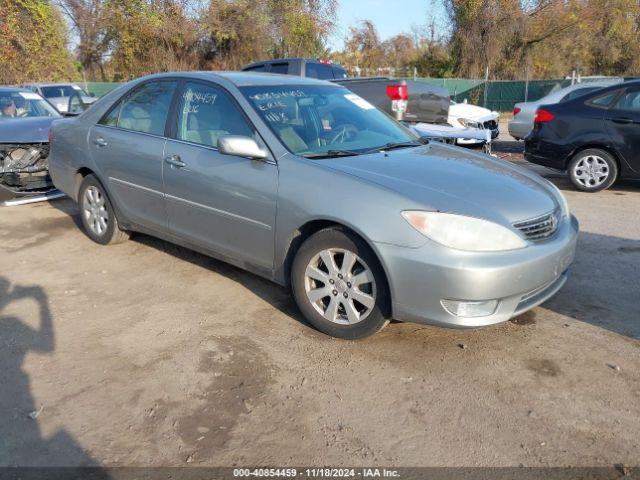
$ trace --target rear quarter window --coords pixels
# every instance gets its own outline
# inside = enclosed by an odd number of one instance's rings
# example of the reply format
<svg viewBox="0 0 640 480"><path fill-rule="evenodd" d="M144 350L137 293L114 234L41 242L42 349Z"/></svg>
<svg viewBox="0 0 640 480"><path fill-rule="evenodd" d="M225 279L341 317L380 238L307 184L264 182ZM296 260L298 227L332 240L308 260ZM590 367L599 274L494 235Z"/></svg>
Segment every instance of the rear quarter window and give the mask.
<svg viewBox="0 0 640 480"><path fill-rule="evenodd" d="M599 108L608 108L620 92L620 90L616 90L612 92L608 92L598 96L592 98L587 101L586 104L592 106Z"/></svg>
<svg viewBox="0 0 640 480"><path fill-rule="evenodd" d="M306 63L306 71L305 73L306 77L319 79L324 80L334 79L333 72L333 68L329 65L325 64L313 63Z"/></svg>
<svg viewBox="0 0 640 480"><path fill-rule="evenodd" d="M289 67L289 63L272 63L269 71L270 73L279 74L288 74Z"/></svg>

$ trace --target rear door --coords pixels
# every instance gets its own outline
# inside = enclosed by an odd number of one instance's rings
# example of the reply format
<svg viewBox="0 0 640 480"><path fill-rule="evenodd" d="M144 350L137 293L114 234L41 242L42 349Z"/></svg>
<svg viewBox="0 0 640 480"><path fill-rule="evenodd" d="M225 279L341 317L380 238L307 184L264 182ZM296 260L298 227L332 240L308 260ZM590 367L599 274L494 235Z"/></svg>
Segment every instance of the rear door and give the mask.
<svg viewBox="0 0 640 480"><path fill-rule="evenodd" d="M224 135L239 135L252 137L261 144L260 137L230 93L216 83L189 81L184 84L177 108L173 134L165 149L164 177L169 228L173 234L190 242L218 253L223 256L269 270L273 268L274 238L278 176L277 166L272 159L255 160L218 153L218 138Z"/></svg>
<svg viewBox="0 0 640 480"><path fill-rule="evenodd" d="M165 129L167 117L172 98L177 88L177 81L173 80L147 82L136 88L117 103L91 130L89 136L89 147L90 153L99 170L101 181L106 184L112 200L130 221L150 229L162 231L166 229L166 217L163 194L162 171L163 154L165 143Z"/></svg>
<svg viewBox="0 0 640 480"><path fill-rule="evenodd" d="M630 169L636 172L640 172L640 86L628 87L607 111L605 115L606 128L619 155Z"/></svg>

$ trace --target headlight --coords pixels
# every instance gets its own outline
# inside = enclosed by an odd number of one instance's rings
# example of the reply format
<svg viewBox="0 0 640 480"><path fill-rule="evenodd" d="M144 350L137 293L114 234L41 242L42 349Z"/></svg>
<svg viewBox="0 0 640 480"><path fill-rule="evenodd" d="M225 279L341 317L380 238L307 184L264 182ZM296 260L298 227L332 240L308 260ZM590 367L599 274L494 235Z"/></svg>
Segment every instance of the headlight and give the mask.
<svg viewBox="0 0 640 480"><path fill-rule="evenodd" d="M492 222L478 218L446 213L418 211L405 211L401 214L416 230L434 241L450 248L469 251L502 251L519 249L527 246L525 240L512 230Z"/></svg>
<svg viewBox="0 0 640 480"><path fill-rule="evenodd" d="M463 118L458 118L457 120L459 124L463 126L465 128L469 127L467 120Z"/></svg>

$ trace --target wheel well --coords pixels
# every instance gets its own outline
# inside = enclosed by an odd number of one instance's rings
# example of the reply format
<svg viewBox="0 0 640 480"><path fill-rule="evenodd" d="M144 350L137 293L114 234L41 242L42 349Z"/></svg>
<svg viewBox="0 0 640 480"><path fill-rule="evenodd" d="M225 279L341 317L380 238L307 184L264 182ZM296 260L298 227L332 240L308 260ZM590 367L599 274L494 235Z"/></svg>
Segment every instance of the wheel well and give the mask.
<svg viewBox="0 0 640 480"><path fill-rule="evenodd" d="M369 248L378 261L384 275L390 302L392 294L385 266L372 246L364 237L351 228L338 222L327 220L315 220L307 223L298 228L294 234L293 238L290 243L284 262L284 272L286 285L290 288L290 278L293 261L298 250L305 241L311 236L317 232L326 228L338 228L347 231L361 239Z"/></svg>
<svg viewBox="0 0 640 480"><path fill-rule="evenodd" d="M616 163L617 169L617 176L620 176L622 167L621 162L618 156L611 148L602 146L602 145L595 144L593 145L582 146L573 153L570 157L565 166L565 170L568 170L569 164L578 154L586 150L591 149L597 149L602 150L610 154Z"/></svg>
<svg viewBox="0 0 640 480"><path fill-rule="evenodd" d="M80 186L85 177L91 174L93 174L93 171L88 168L84 167L81 167L76 173L74 181L74 192L75 198L77 201Z"/></svg>

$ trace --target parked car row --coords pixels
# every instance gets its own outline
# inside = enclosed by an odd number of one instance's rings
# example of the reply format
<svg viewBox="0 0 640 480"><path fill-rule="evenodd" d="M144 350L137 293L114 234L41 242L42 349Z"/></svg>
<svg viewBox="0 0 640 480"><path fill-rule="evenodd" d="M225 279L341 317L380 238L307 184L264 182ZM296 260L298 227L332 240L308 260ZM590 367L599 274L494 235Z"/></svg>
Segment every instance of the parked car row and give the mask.
<svg viewBox="0 0 640 480"><path fill-rule="evenodd" d="M502 322L547 300L563 286L575 254L578 225L561 193L552 183L525 169L478 152L426 140L390 114L402 119L408 110L407 84L390 83L387 78L323 80L251 71L220 73L199 72L152 75L122 85L88 107L81 95L72 94L83 114L64 118L36 92L18 88L0 90L0 135L4 126L8 135L0 138L0 191L4 196L50 192L55 186L78 202L83 229L92 240L103 245L125 241L132 232L144 232L213 256L289 287L304 318L319 330L339 338L361 338L379 331L392 319L460 328L474 328ZM525 157L531 161L567 171L577 188L591 192L608 186L619 176L635 176L640 146L640 81L605 86L597 85L562 92L557 104L538 104L525 144ZM416 115L438 112L439 98L417 103Z"/></svg>
<svg viewBox="0 0 640 480"><path fill-rule="evenodd" d="M93 241L106 245L126 240L131 232L143 232L206 253L289 287L304 318L319 330L339 338L361 338L379 331L392 319L460 328L474 328L502 322L547 300L563 286L575 254L578 224L556 186L526 169L478 152L423 139L344 85L306 78L250 72L159 74L137 79L108 93L81 115L53 122L49 166L54 184L78 203L84 231Z"/></svg>

